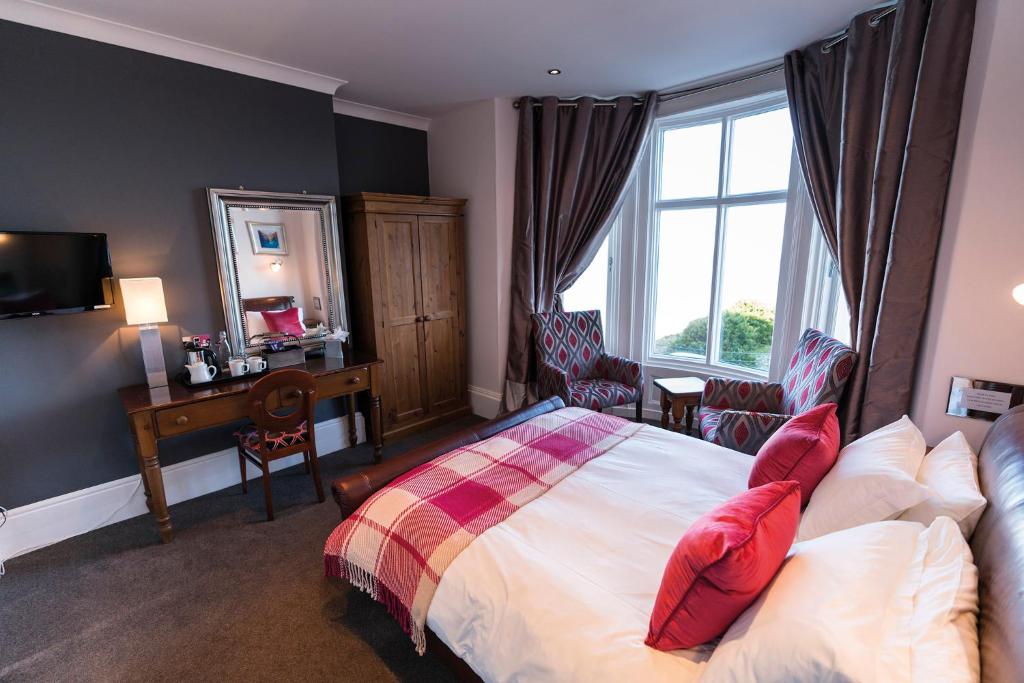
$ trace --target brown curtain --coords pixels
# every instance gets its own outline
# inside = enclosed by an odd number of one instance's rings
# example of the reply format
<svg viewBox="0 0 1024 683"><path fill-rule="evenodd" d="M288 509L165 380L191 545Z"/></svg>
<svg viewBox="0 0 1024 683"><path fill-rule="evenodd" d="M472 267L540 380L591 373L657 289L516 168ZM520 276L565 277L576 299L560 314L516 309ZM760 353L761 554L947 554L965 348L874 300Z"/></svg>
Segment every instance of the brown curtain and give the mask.
<svg viewBox="0 0 1024 683"><path fill-rule="evenodd" d="M851 311L851 338L860 357L847 389L843 422L845 439L852 440L908 413L942 223L973 33L975 0L901 0L892 13L876 10L855 17L844 40L825 53L822 41L786 55L785 70L798 156L826 240L837 263L845 296Z"/></svg>
<svg viewBox="0 0 1024 683"><path fill-rule="evenodd" d="M509 410L529 402L531 396L528 385L534 380L530 314L551 311L558 305L558 296L576 281L599 249L648 134L656 106L656 92L647 93L639 104L631 97L616 98L614 105L602 104L587 96L574 101L576 106L559 106L558 98L550 97L539 100L527 97L520 99L511 286L511 316L503 409Z"/></svg>

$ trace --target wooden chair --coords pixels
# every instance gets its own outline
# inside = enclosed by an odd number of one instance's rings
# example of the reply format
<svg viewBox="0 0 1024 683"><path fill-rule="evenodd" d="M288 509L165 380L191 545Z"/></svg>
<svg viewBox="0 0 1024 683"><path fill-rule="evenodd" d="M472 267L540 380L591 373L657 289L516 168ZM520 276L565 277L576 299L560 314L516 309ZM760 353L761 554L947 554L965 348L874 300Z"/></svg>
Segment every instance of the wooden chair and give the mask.
<svg viewBox="0 0 1024 683"><path fill-rule="evenodd" d="M269 463L273 461L299 452L303 453L306 474L311 471L319 503L325 500L322 486L315 442L314 411L316 400L316 381L310 373L296 369L283 369L272 372L255 383L248 392L249 416L253 423L235 432L243 493L247 493L246 459L262 470L267 517L268 522L274 520Z"/></svg>

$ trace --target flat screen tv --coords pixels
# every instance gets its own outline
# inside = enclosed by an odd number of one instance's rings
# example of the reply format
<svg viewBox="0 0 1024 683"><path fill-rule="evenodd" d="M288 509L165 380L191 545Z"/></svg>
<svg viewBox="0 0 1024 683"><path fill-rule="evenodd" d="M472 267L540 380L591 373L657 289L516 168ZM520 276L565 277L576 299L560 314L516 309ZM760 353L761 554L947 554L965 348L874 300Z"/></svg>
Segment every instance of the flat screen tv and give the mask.
<svg viewBox="0 0 1024 683"><path fill-rule="evenodd" d="M73 313L109 307L112 303L111 277L112 273L106 235L101 233L77 233L10 231L0 231L0 319L50 314Z"/></svg>

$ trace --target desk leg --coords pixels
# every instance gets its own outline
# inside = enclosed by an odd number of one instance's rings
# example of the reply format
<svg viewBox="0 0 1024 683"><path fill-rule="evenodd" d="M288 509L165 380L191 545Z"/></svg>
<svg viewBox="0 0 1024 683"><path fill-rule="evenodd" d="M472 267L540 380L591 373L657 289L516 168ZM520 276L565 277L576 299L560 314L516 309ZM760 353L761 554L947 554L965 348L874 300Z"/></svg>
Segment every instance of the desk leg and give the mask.
<svg viewBox="0 0 1024 683"><path fill-rule="evenodd" d="M375 364L370 366L370 392L371 398L370 405L374 450L374 463L380 463L382 459L383 437L383 423L382 406L380 393L381 373L381 364Z"/></svg>
<svg viewBox="0 0 1024 683"><path fill-rule="evenodd" d="M692 431L695 411L696 405L692 403L686 406L686 415L685 419L686 423L686 435L692 435Z"/></svg>
<svg viewBox="0 0 1024 683"><path fill-rule="evenodd" d="M357 407L356 394L348 394L348 425L349 447L354 447L356 444L357 435L356 430L356 415Z"/></svg>
<svg viewBox="0 0 1024 683"><path fill-rule="evenodd" d="M665 392L662 392L660 401L662 413L661 418L661 426L663 429L667 429L669 424L669 411L671 406L671 402Z"/></svg>
<svg viewBox="0 0 1024 683"><path fill-rule="evenodd" d="M158 448L151 413L138 413L132 416L132 423L140 469L147 496L147 505L156 519L162 541L166 544L172 540L173 534L158 457Z"/></svg>
<svg viewBox="0 0 1024 683"><path fill-rule="evenodd" d="M382 459L383 436L382 423L382 407L380 395L373 395L371 398L371 414L374 449L374 463L380 463Z"/></svg>

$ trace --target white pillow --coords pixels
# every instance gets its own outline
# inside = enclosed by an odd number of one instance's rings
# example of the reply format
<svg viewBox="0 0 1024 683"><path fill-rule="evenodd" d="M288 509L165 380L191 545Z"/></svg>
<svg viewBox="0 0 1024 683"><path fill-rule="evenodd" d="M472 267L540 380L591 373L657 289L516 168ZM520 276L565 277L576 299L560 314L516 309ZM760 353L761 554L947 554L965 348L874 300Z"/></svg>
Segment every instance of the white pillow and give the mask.
<svg viewBox="0 0 1024 683"><path fill-rule="evenodd" d="M948 437L926 455L916 477L917 481L928 488L928 498L906 511L899 519L919 522L928 525L937 517L943 515L950 517L958 523L965 538L970 538L987 504L979 488L977 472L977 458L963 434L958 431Z"/></svg>
<svg viewBox="0 0 1024 683"><path fill-rule="evenodd" d="M840 451L837 462L815 489L802 516L797 541L803 541L836 531L868 523L893 519L928 498L928 490L915 480L927 447L921 433L908 417L904 418L870 433L851 443Z"/></svg>
<svg viewBox="0 0 1024 683"><path fill-rule="evenodd" d="M917 523L892 521L863 525L794 545L775 579L753 605L731 625L710 658L701 679L702 683L856 681L883 681L897 683L930 683L934 681L978 681L977 635L969 635L977 608L976 574L969 551L954 521L940 517L929 530Z"/></svg>

